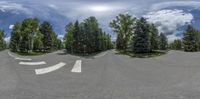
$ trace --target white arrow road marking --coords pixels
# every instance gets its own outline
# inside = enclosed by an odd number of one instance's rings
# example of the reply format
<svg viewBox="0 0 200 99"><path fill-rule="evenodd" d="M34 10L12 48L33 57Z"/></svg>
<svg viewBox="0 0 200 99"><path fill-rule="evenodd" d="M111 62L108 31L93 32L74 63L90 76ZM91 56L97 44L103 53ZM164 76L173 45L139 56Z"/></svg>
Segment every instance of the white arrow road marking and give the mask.
<svg viewBox="0 0 200 99"><path fill-rule="evenodd" d="M36 75L40 75L52 72L66 65L66 63L61 62L53 66L51 66L46 68L36 69L35 70Z"/></svg>
<svg viewBox="0 0 200 99"><path fill-rule="evenodd" d="M21 58L13 55L9 52L8 51L8 55L16 59L17 60L18 60L31 61L33 59L27 58Z"/></svg>
<svg viewBox="0 0 200 99"><path fill-rule="evenodd" d="M77 60L74 66L71 71L71 72L80 73L81 73L81 66L82 60Z"/></svg>
<svg viewBox="0 0 200 99"><path fill-rule="evenodd" d="M47 63L44 61L40 61L42 62L19 62L20 65L43 65Z"/></svg>

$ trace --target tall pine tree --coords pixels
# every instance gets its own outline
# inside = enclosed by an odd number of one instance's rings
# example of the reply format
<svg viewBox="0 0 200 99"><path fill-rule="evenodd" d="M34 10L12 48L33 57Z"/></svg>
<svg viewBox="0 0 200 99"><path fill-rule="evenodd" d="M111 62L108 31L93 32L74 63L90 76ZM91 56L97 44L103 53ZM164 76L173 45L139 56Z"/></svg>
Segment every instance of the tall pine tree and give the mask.
<svg viewBox="0 0 200 99"><path fill-rule="evenodd" d="M141 19L137 21L136 26L136 31L135 29L133 40L134 40L133 43L134 41L133 49L135 52L144 53L150 52L151 50L150 34L149 25L146 20L145 18L141 18Z"/></svg>
<svg viewBox="0 0 200 99"><path fill-rule="evenodd" d="M197 40L196 37L195 31L196 33L196 31L190 24L187 28L186 32L184 33L183 42L184 46L184 50L188 52L193 52L198 50Z"/></svg>

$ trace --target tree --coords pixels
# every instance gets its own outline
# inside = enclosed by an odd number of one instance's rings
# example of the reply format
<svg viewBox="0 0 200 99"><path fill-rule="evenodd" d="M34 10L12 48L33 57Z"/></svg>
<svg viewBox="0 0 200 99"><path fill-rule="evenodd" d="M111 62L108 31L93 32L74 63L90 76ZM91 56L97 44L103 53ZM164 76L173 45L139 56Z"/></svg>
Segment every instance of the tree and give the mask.
<svg viewBox="0 0 200 99"><path fill-rule="evenodd" d="M198 45L196 35L195 33L196 31L190 24L187 28L185 34L184 32L183 42L184 46L184 50L187 52L191 52L198 51Z"/></svg>
<svg viewBox="0 0 200 99"><path fill-rule="evenodd" d="M126 50L128 46L128 42L129 42L133 32L134 32L135 26L136 18L133 18L131 15L127 14L119 14L116 18L116 19L111 22L110 25L110 26L114 31L115 32L119 35L117 35L117 39L116 43L117 49L122 50Z"/></svg>
<svg viewBox="0 0 200 99"><path fill-rule="evenodd" d="M6 44L5 39L4 41L5 35L4 30L0 29L0 51L6 48Z"/></svg>
<svg viewBox="0 0 200 99"><path fill-rule="evenodd" d="M35 18L34 19L32 18L29 18L25 19L22 23L21 28L20 32L21 30L21 41L19 47L20 45L20 49L22 52L26 52L28 53L32 52L33 48L33 42L34 44L33 39L34 35L36 34L39 26L39 20Z"/></svg>
<svg viewBox="0 0 200 99"><path fill-rule="evenodd" d="M73 54L73 44L74 38L73 40L74 27L73 23L69 23L66 27L65 32L66 30L65 38L64 36L65 48L66 48L68 52L72 52Z"/></svg>
<svg viewBox="0 0 200 99"><path fill-rule="evenodd" d="M11 33L10 46L11 51L15 52L19 51L19 46L22 38L21 37L21 24L22 23L19 22L15 23L15 24L13 28Z"/></svg>
<svg viewBox="0 0 200 99"><path fill-rule="evenodd" d="M66 27L66 33L64 38L65 46L68 52L72 53L85 54L83 55L96 52L106 50L112 48L111 36L104 32L102 30L99 26L98 22L95 17L90 17L84 20L84 21L80 23L77 21L73 24L74 23L69 23Z"/></svg>
<svg viewBox="0 0 200 99"><path fill-rule="evenodd" d="M160 38L159 45L159 49L162 50L167 50L168 46L168 41L166 35L162 33L160 33L160 35L159 40Z"/></svg>
<svg viewBox="0 0 200 99"><path fill-rule="evenodd" d="M197 46L197 50L200 51L200 30L196 30L195 32L196 42Z"/></svg>
<svg viewBox="0 0 200 99"><path fill-rule="evenodd" d="M151 50L150 34L149 25L146 20L145 18L141 18L141 19L137 21L136 25L136 29L134 33L133 40L134 40L133 43L134 41L133 49L135 52L144 53L150 52Z"/></svg>
<svg viewBox="0 0 200 99"><path fill-rule="evenodd" d="M150 35L151 49L154 50L158 50L159 46L159 40L158 31L154 24L150 24L149 28L150 30Z"/></svg>
<svg viewBox="0 0 200 99"><path fill-rule="evenodd" d="M170 46L170 49L177 50L182 50L182 41L179 39L174 40L171 44L170 42L169 48Z"/></svg>
<svg viewBox="0 0 200 99"><path fill-rule="evenodd" d="M50 51L51 51L53 46L53 30L52 26L49 22L45 21L40 25L40 30L39 28L40 31L43 35L44 36L42 41L44 45L44 51L47 51L45 52Z"/></svg>
<svg viewBox="0 0 200 99"><path fill-rule="evenodd" d="M44 45L42 41L43 37L43 36L44 35L39 32L38 31L34 37L34 51L41 51L43 49L43 45Z"/></svg>
<svg viewBox="0 0 200 99"><path fill-rule="evenodd" d="M74 38L73 47L73 51L77 53L78 53L79 50L80 52L80 45L79 47L80 43L79 45L80 41L80 31L79 24L78 20L77 20L74 25L73 40Z"/></svg>

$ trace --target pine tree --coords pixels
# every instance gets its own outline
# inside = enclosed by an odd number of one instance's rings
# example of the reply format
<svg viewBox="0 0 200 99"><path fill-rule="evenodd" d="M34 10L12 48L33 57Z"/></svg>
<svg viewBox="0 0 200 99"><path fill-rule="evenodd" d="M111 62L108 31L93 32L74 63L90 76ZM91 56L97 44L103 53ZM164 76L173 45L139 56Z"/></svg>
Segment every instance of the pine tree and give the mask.
<svg viewBox="0 0 200 99"><path fill-rule="evenodd" d="M141 18L141 19L137 21L136 26L136 30L135 30L133 39L134 41L133 50L136 52L143 53L150 52L151 50L151 46L150 37L149 32L150 34L149 25L146 20L147 19Z"/></svg>
<svg viewBox="0 0 200 99"><path fill-rule="evenodd" d="M159 46L159 41L158 43L159 40L158 31L154 24L150 24L149 29L150 27L150 34L151 48L153 50L158 50Z"/></svg>
<svg viewBox="0 0 200 99"><path fill-rule="evenodd" d="M40 30L39 28L40 31L43 35L44 36L42 41L44 45L44 51L51 51L53 46L53 30L52 26L49 22L45 21L40 25Z"/></svg>
<svg viewBox="0 0 200 99"><path fill-rule="evenodd" d="M170 46L170 49L177 50L182 50L182 41L179 39L174 40L171 44L170 42L169 48Z"/></svg>
<svg viewBox="0 0 200 99"><path fill-rule="evenodd" d="M4 30L0 29L0 51L5 49L6 48L6 44L5 39L4 41L5 35Z"/></svg>
<svg viewBox="0 0 200 99"><path fill-rule="evenodd" d="M73 53L73 46L74 38L73 40L74 27L73 23L69 23L66 27L65 32L66 30L65 38L64 36L65 47L69 53L70 52Z"/></svg>
<svg viewBox="0 0 200 99"><path fill-rule="evenodd" d="M197 40L196 37L196 33L195 35L196 30L191 26L189 25L187 28L186 32L184 33L183 42L184 46L184 50L188 52L193 52L198 50Z"/></svg>
<svg viewBox="0 0 200 99"><path fill-rule="evenodd" d="M168 41L166 35L162 33L160 33L160 38L159 36L160 41L159 42L159 46L160 50L167 50L168 46Z"/></svg>
<svg viewBox="0 0 200 99"><path fill-rule="evenodd" d="M84 21L80 23L77 20L74 24L72 23L68 24L66 27L65 41L65 45L68 52L73 53L75 53L84 54L84 55L100 51L106 50L110 48L112 48L111 36L104 32L102 30L99 26L99 25L95 17L90 17L84 20Z"/></svg>
<svg viewBox="0 0 200 99"><path fill-rule="evenodd" d="M134 31L135 27L135 24L136 18L133 18L131 15L127 14L119 14L116 18L116 19L111 22L110 25L110 26L114 31L115 32L119 35L117 35L117 39L116 43L117 49L122 50L126 50L128 46L128 44L130 40L131 36Z"/></svg>
<svg viewBox="0 0 200 99"><path fill-rule="evenodd" d="M80 46L79 42L80 44L79 40L80 36L79 38L80 34L79 36L80 32L79 24L78 20L77 20L74 25L73 40L74 38L73 47L73 52L78 53L78 52L80 48L79 44Z"/></svg>
<svg viewBox="0 0 200 99"><path fill-rule="evenodd" d="M21 23L19 22L17 22L14 26L11 33L10 46L11 51L15 52L19 51L19 47L21 40Z"/></svg>

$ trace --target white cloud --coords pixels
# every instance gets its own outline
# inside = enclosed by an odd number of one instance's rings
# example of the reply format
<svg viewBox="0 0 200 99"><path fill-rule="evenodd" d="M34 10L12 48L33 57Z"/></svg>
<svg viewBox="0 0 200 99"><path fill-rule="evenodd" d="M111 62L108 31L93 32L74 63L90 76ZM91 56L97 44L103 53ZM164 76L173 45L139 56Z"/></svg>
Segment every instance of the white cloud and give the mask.
<svg viewBox="0 0 200 99"><path fill-rule="evenodd" d="M167 36L169 43L170 43L177 39L181 39L181 37L179 37L174 34L173 35L169 35Z"/></svg>
<svg viewBox="0 0 200 99"><path fill-rule="evenodd" d="M150 9L152 12L152 10L156 11L154 10L159 10L165 8L179 6L183 6L181 7L186 6L187 6L195 8L200 8L200 2L196 1L171 1L169 2L164 2L153 4Z"/></svg>
<svg viewBox="0 0 200 99"><path fill-rule="evenodd" d="M13 24L9 26L9 29L13 29L14 25Z"/></svg>
<svg viewBox="0 0 200 99"><path fill-rule="evenodd" d="M10 38L12 37L7 37L3 39L8 43L9 41L10 43Z"/></svg>
<svg viewBox="0 0 200 99"><path fill-rule="evenodd" d="M160 33L161 32L162 32L168 35L173 35L175 34L178 27L183 26L187 24L190 24L193 18L193 15L189 13L186 13L181 10L162 10L158 11L155 11L151 12L144 16L145 17L146 17L148 21L154 23L157 27Z"/></svg>
<svg viewBox="0 0 200 99"><path fill-rule="evenodd" d="M58 35L58 37L57 38L63 41L64 35Z"/></svg>
<svg viewBox="0 0 200 99"><path fill-rule="evenodd" d="M7 10L13 10L14 13L19 13L17 12L15 11L18 10L26 13L27 14L32 14L31 11L30 11L21 4L10 2L4 1L0 1L0 10L4 12Z"/></svg>

